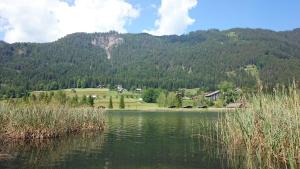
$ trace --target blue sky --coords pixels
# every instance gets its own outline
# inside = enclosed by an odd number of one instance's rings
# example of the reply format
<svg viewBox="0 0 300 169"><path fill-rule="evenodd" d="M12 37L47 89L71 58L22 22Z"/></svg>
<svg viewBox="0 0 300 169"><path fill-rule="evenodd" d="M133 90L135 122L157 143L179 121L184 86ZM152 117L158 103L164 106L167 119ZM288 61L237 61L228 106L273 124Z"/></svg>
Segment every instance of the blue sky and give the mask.
<svg viewBox="0 0 300 169"><path fill-rule="evenodd" d="M300 0L126 0L112 0L102 6L106 0L65 0L69 5L63 4L61 0L39 0L45 3L38 3L31 5L15 5L20 4L25 0L1 0L0 5L0 39L11 42L18 41L24 41L41 42L54 40L69 33L77 32L100 32L107 31L111 29L121 32L139 33L144 32L150 33L155 35L174 34L181 34L196 30L205 30L213 28L221 29L221 30L238 27L247 28L260 28L269 29L277 31L290 30L300 27ZM71 11L77 14L83 10L87 11L85 16L77 15L75 20L67 11ZM111 14L103 13L105 10L113 12ZM48 10L51 12L45 13L42 12ZM31 11L27 13L18 11ZM86 27L81 25L87 25ZM32 20L32 22L27 21Z"/></svg>
<svg viewBox="0 0 300 169"><path fill-rule="evenodd" d="M188 27L187 31L204 30L214 28L220 29L222 30L236 27L249 28L263 28L277 31L290 30L300 27L300 0L199 0L197 6L190 10L190 16L196 20L192 25ZM135 4L139 4L146 9L141 12L141 16L132 23L128 28L129 32L139 32L145 28L152 28L156 17L156 10L149 8L150 4L155 4L159 6L161 0L128 0Z"/></svg>

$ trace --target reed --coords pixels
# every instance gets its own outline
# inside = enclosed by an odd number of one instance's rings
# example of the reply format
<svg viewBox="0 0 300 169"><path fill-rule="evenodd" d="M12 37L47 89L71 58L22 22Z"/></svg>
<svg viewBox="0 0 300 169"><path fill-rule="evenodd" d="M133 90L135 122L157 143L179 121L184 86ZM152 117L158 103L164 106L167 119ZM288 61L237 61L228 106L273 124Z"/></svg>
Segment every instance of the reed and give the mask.
<svg viewBox="0 0 300 169"><path fill-rule="evenodd" d="M227 153L229 159L234 159L237 154L244 154L246 168L300 168L300 151L299 147L300 143L300 96L296 89L295 84L292 87L279 89L274 90L272 94L259 93L251 96L246 107L235 112L226 114L218 123L218 128L221 140Z"/></svg>
<svg viewBox="0 0 300 169"><path fill-rule="evenodd" d="M79 132L83 130L102 130L104 126L103 114L102 110L97 109L90 107L86 107L76 108L63 105L34 104L14 104L0 103L0 138L23 139L39 139L57 137L67 134L75 133Z"/></svg>

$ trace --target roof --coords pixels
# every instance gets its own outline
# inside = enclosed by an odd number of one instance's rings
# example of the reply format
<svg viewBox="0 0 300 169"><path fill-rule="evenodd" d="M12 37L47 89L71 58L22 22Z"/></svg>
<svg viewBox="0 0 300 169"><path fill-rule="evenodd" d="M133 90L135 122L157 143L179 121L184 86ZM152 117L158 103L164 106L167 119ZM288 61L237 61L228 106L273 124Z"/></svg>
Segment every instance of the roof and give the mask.
<svg viewBox="0 0 300 169"><path fill-rule="evenodd" d="M218 90L213 92L212 92L205 95L205 97L209 97L220 93L220 91Z"/></svg>

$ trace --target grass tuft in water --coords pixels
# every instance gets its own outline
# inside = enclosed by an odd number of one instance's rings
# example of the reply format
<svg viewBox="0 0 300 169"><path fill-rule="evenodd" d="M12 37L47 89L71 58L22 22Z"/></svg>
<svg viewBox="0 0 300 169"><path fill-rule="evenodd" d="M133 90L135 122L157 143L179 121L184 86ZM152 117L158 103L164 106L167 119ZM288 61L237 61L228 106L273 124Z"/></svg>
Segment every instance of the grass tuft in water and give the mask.
<svg viewBox="0 0 300 169"><path fill-rule="evenodd" d="M24 139L39 139L57 137L66 134L76 133L85 130L102 130L104 126L104 121L103 114L102 110L97 109L90 107L86 107L78 108L61 105L32 104L14 104L0 103L0 134L1 138Z"/></svg>

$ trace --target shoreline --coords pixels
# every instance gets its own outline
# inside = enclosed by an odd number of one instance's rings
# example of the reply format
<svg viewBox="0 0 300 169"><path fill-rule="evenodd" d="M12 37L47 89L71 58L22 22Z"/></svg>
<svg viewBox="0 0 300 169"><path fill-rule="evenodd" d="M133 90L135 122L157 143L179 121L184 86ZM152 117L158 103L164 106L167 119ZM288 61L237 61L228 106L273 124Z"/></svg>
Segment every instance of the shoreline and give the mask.
<svg viewBox="0 0 300 169"><path fill-rule="evenodd" d="M193 108L189 109L185 108L154 108L136 109L131 109L129 108L121 109L117 108L119 109L106 109L104 110L109 112L118 111L134 111L151 112L233 112L238 109L232 108Z"/></svg>

